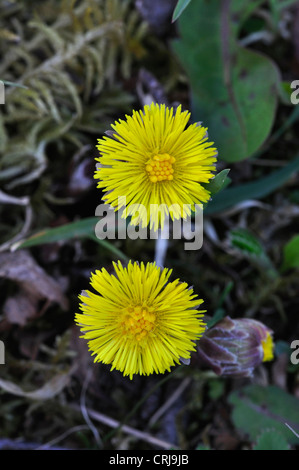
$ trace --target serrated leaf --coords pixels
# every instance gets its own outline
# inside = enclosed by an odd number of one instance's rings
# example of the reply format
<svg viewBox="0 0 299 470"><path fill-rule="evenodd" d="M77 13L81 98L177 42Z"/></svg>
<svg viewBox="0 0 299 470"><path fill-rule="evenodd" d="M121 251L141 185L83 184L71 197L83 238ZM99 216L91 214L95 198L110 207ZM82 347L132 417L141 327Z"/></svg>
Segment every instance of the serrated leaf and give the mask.
<svg viewBox="0 0 299 470"><path fill-rule="evenodd" d="M253 441L257 440L260 434L263 429L273 429L282 434L289 444L298 444L298 439L284 423L288 423L297 432L299 432L299 400L278 387L272 385L265 387L253 384L235 391L229 395L229 401L233 406L232 415L232 419L237 429L248 435Z"/></svg>
<svg viewBox="0 0 299 470"><path fill-rule="evenodd" d="M264 430L258 438L256 443L253 448L253 450L288 450L290 449L287 441L283 435L276 430L272 429L266 429L268 430Z"/></svg>

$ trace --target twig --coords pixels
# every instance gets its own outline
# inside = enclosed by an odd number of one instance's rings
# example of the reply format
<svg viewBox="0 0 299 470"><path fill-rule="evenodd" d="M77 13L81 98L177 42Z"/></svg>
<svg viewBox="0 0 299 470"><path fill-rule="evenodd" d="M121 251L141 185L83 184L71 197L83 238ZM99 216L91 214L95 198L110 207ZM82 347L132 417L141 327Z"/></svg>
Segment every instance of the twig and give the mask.
<svg viewBox="0 0 299 470"><path fill-rule="evenodd" d="M36 450L38 443L19 441L21 440L15 440L7 438L3 439L0 439L0 450ZM42 446L44 450L67 450L67 449L60 447L49 447L46 443L45 446Z"/></svg>
<svg viewBox="0 0 299 470"><path fill-rule="evenodd" d="M102 448L103 446L100 436L98 431L90 419L87 411L86 404L86 391L92 375L92 369L89 369L83 384L82 391L80 398L80 405L82 414L88 426L92 432L99 448Z"/></svg>
<svg viewBox="0 0 299 470"><path fill-rule="evenodd" d="M107 416L101 413L91 409L87 408L88 415L94 419L112 428L120 428L122 432L133 436L138 439L142 440L160 448L167 449L177 449L173 444L160 439L156 438L148 433L138 430L130 426L126 425L122 425L121 422ZM78 405L73 407L76 409L79 409Z"/></svg>
<svg viewBox="0 0 299 470"><path fill-rule="evenodd" d="M71 434L78 431L90 429L88 425L78 425L67 430L59 436L38 447L35 447L35 450L46 450L50 448L53 449L51 446L62 440L67 437Z"/></svg>
<svg viewBox="0 0 299 470"><path fill-rule="evenodd" d="M188 386L192 380L188 377L184 379L180 385L170 397L153 415L149 421L149 426L152 426L177 400L179 397L184 391Z"/></svg>

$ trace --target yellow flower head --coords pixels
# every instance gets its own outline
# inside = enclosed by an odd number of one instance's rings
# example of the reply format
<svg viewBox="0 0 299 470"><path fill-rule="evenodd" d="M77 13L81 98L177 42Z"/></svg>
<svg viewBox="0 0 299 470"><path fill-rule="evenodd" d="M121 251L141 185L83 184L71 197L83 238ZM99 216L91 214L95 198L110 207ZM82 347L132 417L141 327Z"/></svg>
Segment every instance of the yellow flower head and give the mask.
<svg viewBox="0 0 299 470"><path fill-rule="evenodd" d="M127 211L124 216L136 214L131 223L136 224L141 223L142 227L149 226L155 230L164 225L165 217L170 216L174 219L186 218L194 210L195 204L202 204L209 200L210 194L208 190L203 187L201 183L208 183L213 176L217 152L212 143L208 142L207 129L196 123L187 126L190 116L188 111L182 112L180 105L176 110L165 106L152 103L150 106L146 105L143 111L133 111L132 116L126 116L126 120L120 120L112 126L111 136L98 139L97 147L101 155L97 160L101 163L95 174L95 178L99 179L98 187L104 191L103 200L112 206L116 211L126 206ZM163 205L167 208L159 211L150 208ZM141 204L138 217L136 213L137 206Z"/></svg>
<svg viewBox="0 0 299 470"><path fill-rule="evenodd" d="M204 301L198 299L191 288L177 279L172 282L168 282L172 270L158 268L155 263L140 263L130 261L127 267L123 267L120 261L114 264L115 274L111 275L104 268L92 274L91 285L97 293L87 291L79 297L82 302L80 306L82 313L77 313L75 320L80 327L84 338L88 340L89 348L95 356L94 361L112 365L111 370L115 369L132 378L134 374L147 375L154 373L163 373L182 359L190 359L191 351L195 350L195 341L199 339L205 329L205 325L202 321L203 313L196 308Z"/></svg>
<svg viewBox="0 0 299 470"><path fill-rule="evenodd" d="M263 353L263 362L272 361L274 358L274 344L272 334L272 332L266 330L264 339L261 342Z"/></svg>

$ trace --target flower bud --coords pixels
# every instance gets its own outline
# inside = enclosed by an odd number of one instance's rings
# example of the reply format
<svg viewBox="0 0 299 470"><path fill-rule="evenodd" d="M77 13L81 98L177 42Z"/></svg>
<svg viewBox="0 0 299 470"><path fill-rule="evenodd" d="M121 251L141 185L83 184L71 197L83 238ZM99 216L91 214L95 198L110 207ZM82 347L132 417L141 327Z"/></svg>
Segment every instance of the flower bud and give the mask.
<svg viewBox="0 0 299 470"><path fill-rule="evenodd" d="M218 375L224 376L245 377L251 377L254 369L263 362L272 360L274 345L272 337L272 331L262 323L256 320L250 319L231 319L228 315L214 326L207 330L200 340L197 349L197 357L201 365L205 365L209 367Z"/></svg>

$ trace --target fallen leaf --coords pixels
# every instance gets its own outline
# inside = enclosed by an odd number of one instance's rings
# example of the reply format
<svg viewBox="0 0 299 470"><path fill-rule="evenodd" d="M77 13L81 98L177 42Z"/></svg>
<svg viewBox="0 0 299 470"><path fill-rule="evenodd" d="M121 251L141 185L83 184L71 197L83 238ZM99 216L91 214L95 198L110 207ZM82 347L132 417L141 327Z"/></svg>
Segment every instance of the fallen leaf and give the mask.
<svg viewBox="0 0 299 470"><path fill-rule="evenodd" d="M16 282L19 289L14 297L8 297L5 302L3 308L7 320L11 323L15 323L23 326L29 318L42 314L51 303L57 303L65 311L68 307L68 301L63 292L60 284L50 276L39 266L30 253L24 250L13 252L8 252L0 253L0 277ZM44 307L40 310L38 303L42 300L46 301Z"/></svg>
<svg viewBox="0 0 299 470"><path fill-rule="evenodd" d="M3 312L5 316L9 323L16 324L23 326L26 324L28 319L35 317L38 310L38 303L35 297L30 296L25 293L21 291L13 297L8 297L5 302L3 306Z"/></svg>
<svg viewBox="0 0 299 470"><path fill-rule="evenodd" d="M68 385L70 377L70 370L66 373L61 373L56 375L42 386L42 387L33 391L24 391L21 387L14 383L8 380L0 379L0 386L4 391L12 394L18 396L36 400L46 400L52 398L59 393Z"/></svg>

